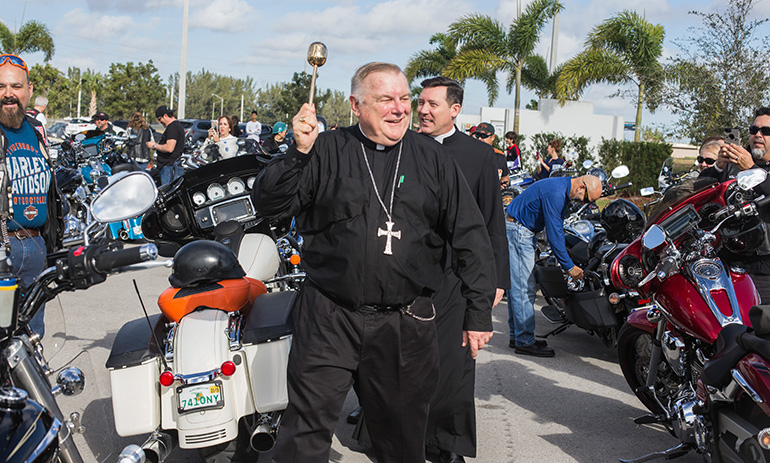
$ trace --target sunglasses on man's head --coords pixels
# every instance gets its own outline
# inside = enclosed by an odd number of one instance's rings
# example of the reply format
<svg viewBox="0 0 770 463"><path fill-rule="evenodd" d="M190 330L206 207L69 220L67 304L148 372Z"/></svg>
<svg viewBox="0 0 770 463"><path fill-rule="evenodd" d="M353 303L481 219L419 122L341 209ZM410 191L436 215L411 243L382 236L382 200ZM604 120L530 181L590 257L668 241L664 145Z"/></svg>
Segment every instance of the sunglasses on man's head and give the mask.
<svg viewBox="0 0 770 463"><path fill-rule="evenodd" d="M770 127L758 127L753 125L749 128L749 132L751 135L755 135L761 131L762 136L770 136Z"/></svg>
<svg viewBox="0 0 770 463"><path fill-rule="evenodd" d="M491 134L475 132L473 135L475 137L479 139L485 139L491 136Z"/></svg>
<svg viewBox="0 0 770 463"><path fill-rule="evenodd" d="M701 156L698 156L697 158L697 162L700 163L705 163L708 165L713 165L716 161L716 159L712 158L705 158Z"/></svg>
<svg viewBox="0 0 770 463"><path fill-rule="evenodd" d="M5 65L3 64L9 63L22 69L28 74L30 73L26 64L19 56L12 54L0 54L0 66Z"/></svg>

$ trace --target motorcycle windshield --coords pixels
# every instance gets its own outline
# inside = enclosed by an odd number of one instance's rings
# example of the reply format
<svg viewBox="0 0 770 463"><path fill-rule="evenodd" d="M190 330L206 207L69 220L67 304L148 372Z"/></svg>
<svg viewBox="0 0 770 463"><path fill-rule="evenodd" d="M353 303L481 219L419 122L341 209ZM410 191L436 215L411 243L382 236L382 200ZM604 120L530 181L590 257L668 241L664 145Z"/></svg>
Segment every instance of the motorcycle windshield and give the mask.
<svg viewBox="0 0 770 463"><path fill-rule="evenodd" d="M701 178L687 178L680 183L671 187L664 195L660 201L651 206L647 223L651 224L659 222L663 215L673 208L678 203L696 193L718 182L714 179L709 177L703 177Z"/></svg>

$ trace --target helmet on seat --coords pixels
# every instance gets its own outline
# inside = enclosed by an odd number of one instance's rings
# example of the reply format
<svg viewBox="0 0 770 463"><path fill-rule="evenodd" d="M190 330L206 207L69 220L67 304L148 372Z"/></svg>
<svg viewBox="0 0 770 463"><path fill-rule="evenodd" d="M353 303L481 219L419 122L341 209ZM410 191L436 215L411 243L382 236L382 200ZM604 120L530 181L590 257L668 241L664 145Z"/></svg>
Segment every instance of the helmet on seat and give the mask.
<svg viewBox="0 0 770 463"><path fill-rule="evenodd" d="M607 238L612 241L622 243L629 243L642 234L646 224L646 217L638 207L628 200L622 199L616 199L605 206L601 214L601 222L603 227L607 233Z"/></svg>
<svg viewBox="0 0 770 463"><path fill-rule="evenodd" d="M187 287L204 283L212 283L227 279L243 278L246 274L234 253L224 245L218 242L209 240L198 240L185 245L176 253L169 281L171 285L177 288Z"/></svg>
<svg viewBox="0 0 770 463"><path fill-rule="evenodd" d="M720 230L721 232L723 245L730 251L737 254L747 254L752 252L758 248L762 244L765 239L765 226L761 216L754 216L752 217L744 217L740 220L736 219L731 219L724 223Z"/></svg>

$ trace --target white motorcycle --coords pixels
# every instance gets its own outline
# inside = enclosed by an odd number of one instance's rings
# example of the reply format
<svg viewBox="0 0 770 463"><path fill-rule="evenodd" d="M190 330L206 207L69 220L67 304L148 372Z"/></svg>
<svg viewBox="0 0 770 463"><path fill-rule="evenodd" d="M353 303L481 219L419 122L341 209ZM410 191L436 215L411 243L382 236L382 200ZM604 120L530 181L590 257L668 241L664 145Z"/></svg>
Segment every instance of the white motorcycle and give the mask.
<svg viewBox="0 0 770 463"><path fill-rule="evenodd" d="M285 230L271 227L256 214L249 195L255 178L262 165L256 158L242 157L212 163L190 172L166 189L143 221L145 237L156 242L162 253L175 254L171 286L157 300L162 313L129 322L119 330L106 365L110 374L115 425L119 436L152 434L142 446L149 461L163 462L175 445L187 449L198 449L206 461L225 461L272 449L283 410L288 406L286 371L292 336L290 310L297 292L288 290L305 277L298 267L298 240L290 236L279 238ZM210 237L219 241L197 239Z"/></svg>

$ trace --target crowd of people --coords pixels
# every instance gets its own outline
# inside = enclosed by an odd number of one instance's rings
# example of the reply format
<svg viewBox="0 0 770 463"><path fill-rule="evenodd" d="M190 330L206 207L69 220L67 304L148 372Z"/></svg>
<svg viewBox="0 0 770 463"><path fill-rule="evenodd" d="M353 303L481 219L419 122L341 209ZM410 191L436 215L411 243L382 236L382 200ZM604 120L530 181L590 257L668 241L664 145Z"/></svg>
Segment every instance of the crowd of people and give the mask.
<svg viewBox="0 0 770 463"><path fill-rule="evenodd" d="M563 222L569 201L594 202L603 192L597 176L550 177L555 167L563 163L561 139L548 143L545 157L536 154L538 180L503 209L500 188L507 186L508 163L522 167L516 132L505 132L506 152L494 148L495 126L484 121L466 134L454 124L463 104L463 87L445 76L423 80L417 106L418 130L411 130L411 91L404 72L395 64L376 62L361 65L352 78L350 105L359 122L356 126L320 131L315 107L305 103L291 121L295 141L281 154L289 126L277 121L262 147L277 155L258 176L251 196L258 211L268 219L296 218L298 231L305 234L303 265L307 278L293 310L294 330L287 375L289 403L282 420L273 462L328 462L333 432L349 389L354 386L364 413L357 415L359 441L369 444L379 462L424 462L427 448L438 453L441 463L457 463L476 455L475 358L493 336L492 309L507 295L510 347L516 354L543 357L556 355L544 340L535 340L535 235L544 230L560 265L571 278L583 279L583 271L572 262L564 246ZM6 242L16 274L30 282L44 267L46 254L61 245L62 211L44 132L45 98L38 97L30 114L26 113L34 88L23 60L14 54L0 55L0 151L6 161L0 165L0 184L13 194L0 197L0 219L8 232ZM703 141L697 160L701 175L724 181L751 167L770 169L770 109L760 108L750 129L749 150L716 137ZM161 104L154 114L165 130L157 141L141 113L133 113L129 122L131 156L147 158L154 149L162 184L184 174L179 162L186 135L173 110ZM764 299L770 300L770 233L757 256L734 256L748 271ZM221 158L235 156L237 120L221 115L202 148L217 146ZM22 179L21 164L37 166L38 188L32 189ZM244 136L258 139L262 128L253 110ZM107 114L94 114L95 131L104 134L112 130ZM43 335L42 309L31 326ZM770 180L757 187L770 195Z"/></svg>

